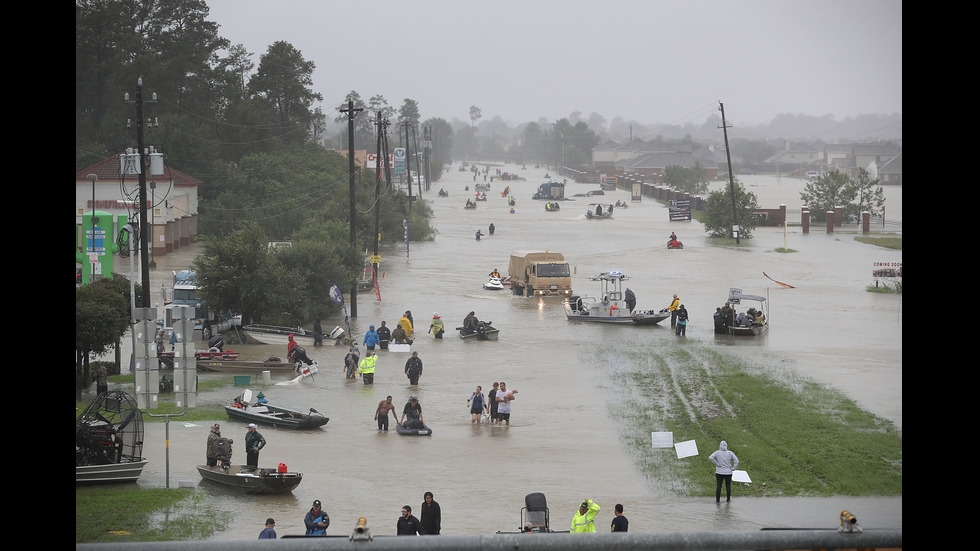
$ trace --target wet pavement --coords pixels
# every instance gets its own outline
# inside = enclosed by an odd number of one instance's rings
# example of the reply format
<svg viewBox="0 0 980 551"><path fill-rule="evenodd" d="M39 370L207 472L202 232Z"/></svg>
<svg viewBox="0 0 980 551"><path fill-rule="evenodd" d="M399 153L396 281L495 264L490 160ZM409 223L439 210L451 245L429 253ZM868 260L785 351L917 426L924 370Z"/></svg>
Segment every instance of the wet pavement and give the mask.
<svg viewBox="0 0 980 551"><path fill-rule="evenodd" d="M900 262L903 254L854 242L854 234L762 228L739 248L712 245L697 222L669 222L666 207L648 199L617 211L611 220L589 220L584 216L591 197L562 202L562 211L550 213L530 197L546 171L504 164L498 168L527 177L527 181L492 182L488 200L472 210L462 208L475 182L456 165L423 196L433 205L436 240L382 251L381 301L372 293L359 295L351 332L359 342L369 324L393 326L405 310L413 311L424 372L418 386L412 388L402 371L409 354L383 352L372 387L342 375L344 349L330 346L311 350L321 373L296 385L261 385L254 376L250 388L263 391L270 400L295 409L315 408L332 419L324 429L302 433L266 428L260 429L269 442L260 462L304 473L304 482L290 495L246 498L202 482L193 465L203 462L208 425L216 420L236 443L236 460L243 460L244 424L223 418L190 424L171 419L168 440L163 423L147 423L145 455L151 460L138 484L158 487L169 486L192 485L214 497L210 505L235 514L226 530L213 539L255 539L267 516L275 517L279 535L303 533L302 518L314 499L321 499L332 520L329 534L345 534L365 515L374 534L393 534L401 505L419 506L424 491L432 491L443 510L443 534L481 534L518 529L525 494L540 491L547 496L553 528L565 530L582 498L593 498L603 507L596 524L607 528L615 503L623 503L633 531L751 530L766 527L835 528L842 509L851 510L865 528L902 528L902 498L740 498L735 484L733 502L717 506L711 497L681 498L639 473L609 407L618 400L605 383L605 367L594 360L604 348L626 349L678 341L670 328L595 327L568 323L556 299L531 299L481 288L493 268L505 273L513 250L538 249L562 252L572 267L576 294L596 294L589 277L611 269L626 272L639 309L661 309L676 292L692 315L686 341L742 355L790 378L804 376L841 390L864 408L902 427L902 296L867 293L874 261ZM724 303L730 287L769 296L771 332L762 339L717 338L712 332L711 313ZM472 426L465 401L478 383L485 393L498 380L519 391L511 427ZM411 394L419 397L432 437L412 437L378 431L372 415L379 401L391 394L399 411ZM784 178L750 177L745 181L767 209L789 202L803 183ZM502 329L498 342L463 342L452 332L470 310ZM169 285L170 271L187 268L196 251L193 247L159 258L150 285ZM251 360L286 354L277 346L228 346ZM433 311L443 315L448 331L443 341L425 335ZM228 403L239 390L231 387L197 397L199 403ZM889 219L901 217L901 188L889 188ZM684 461L706 461L717 442L698 442L701 455ZM517 203L512 214L499 192L509 185ZM686 248L667 251L664 245L673 230ZM630 201L626 190L605 194L603 202ZM567 197L599 186L568 184ZM496 235L473 239L493 222ZM202 374L202 379L232 380L232 375ZM763 272L796 288L786 289L763 276ZM323 321L325 327L345 324L342 317ZM273 375L273 382L288 382L289 376ZM789 254L774 252L784 246L797 251ZM436 197L440 187L449 191L449 197Z"/></svg>

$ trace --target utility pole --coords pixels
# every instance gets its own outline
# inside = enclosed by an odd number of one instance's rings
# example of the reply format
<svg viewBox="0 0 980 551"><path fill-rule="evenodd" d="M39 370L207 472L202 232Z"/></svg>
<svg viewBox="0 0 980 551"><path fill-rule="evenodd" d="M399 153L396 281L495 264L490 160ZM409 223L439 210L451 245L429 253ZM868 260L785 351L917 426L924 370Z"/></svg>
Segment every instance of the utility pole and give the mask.
<svg viewBox="0 0 980 551"><path fill-rule="evenodd" d="M349 239L352 246L355 244L356 236L355 217L356 211L356 203L355 190L356 186L354 148L354 119L357 113L363 110L360 108L354 108L353 100L348 100L348 108L339 110L348 115L348 160L349 182L349 214L350 232ZM357 305L356 301L357 293L357 280L352 281L351 294L351 317L357 317Z"/></svg>
<svg viewBox="0 0 980 551"><path fill-rule="evenodd" d="M378 111L377 130L377 149L376 172L376 183L374 207L374 220L373 255L372 260L374 284L377 289L378 285L379 254L379 238L380 196L382 172L382 165L387 173L388 169L388 161L386 149L382 137L386 132L388 121L382 118L381 113Z"/></svg>
<svg viewBox="0 0 980 551"><path fill-rule="evenodd" d="M740 243L735 193L730 152L727 133L727 125L725 121L725 116L723 103L719 102L722 119L722 126L725 142L728 169L730 184L730 192L732 201L733 213L733 222L732 231L736 241L736 245Z"/></svg>
<svg viewBox="0 0 980 551"><path fill-rule="evenodd" d="M140 260L141 266L142 308L150 308L150 291L148 245L148 232L147 207L148 203L146 179L147 166L143 127L144 129L142 86L142 77L138 77L137 81L136 96L134 100L130 100L129 93L124 94L125 103L135 103L137 111L137 143L139 158L139 169L138 173L140 204L139 214ZM158 95L154 92L151 99L146 103L156 103Z"/></svg>
<svg viewBox="0 0 980 551"><path fill-rule="evenodd" d="M411 210L411 206L414 199L412 192L412 185L413 183L411 175L411 168L410 137L410 133L409 129L410 125L408 121L402 123L405 128L406 168L408 185L407 186L408 192L409 210Z"/></svg>

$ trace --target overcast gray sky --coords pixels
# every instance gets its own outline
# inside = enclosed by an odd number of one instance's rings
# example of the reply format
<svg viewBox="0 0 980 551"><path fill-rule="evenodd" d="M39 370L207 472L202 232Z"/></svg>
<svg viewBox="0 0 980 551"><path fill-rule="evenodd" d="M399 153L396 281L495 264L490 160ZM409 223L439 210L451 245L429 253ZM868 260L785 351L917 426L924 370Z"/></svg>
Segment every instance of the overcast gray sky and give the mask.
<svg viewBox="0 0 980 551"><path fill-rule="evenodd" d="M842 118L871 113L902 113L902 2L898 0L412 0L347 1L333 0L207 0L211 19L220 25L219 33L234 44L243 44L258 59L274 41L286 40L316 65L313 88L324 96L324 111L333 116L349 91L356 90L365 101L380 93L396 110L406 97L418 101L422 118L469 119L470 105L480 107L484 121L496 116L513 125L542 118L555 121L579 110L584 118L596 111L608 120L618 117L643 123L700 124L724 102L726 118L733 123L758 124L784 113Z"/></svg>

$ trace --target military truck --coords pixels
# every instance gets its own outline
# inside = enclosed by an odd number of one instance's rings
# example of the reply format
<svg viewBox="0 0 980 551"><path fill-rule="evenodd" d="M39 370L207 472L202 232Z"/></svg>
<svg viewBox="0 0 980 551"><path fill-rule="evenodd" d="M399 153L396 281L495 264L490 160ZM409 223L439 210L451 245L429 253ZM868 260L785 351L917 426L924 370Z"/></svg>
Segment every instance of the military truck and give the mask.
<svg viewBox="0 0 980 551"><path fill-rule="evenodd" d="M562 254L548 251L525 251L513 251L510 260L508 277L513 294L528 296L570 296L572 292L571 285L570 269Z"/></svg>
<svg viewBox="0 0 980 551"><path fill-rule="evenodd" d="M563 183L555 182L548 182L540 185L532 197L532 199L556 200L565 199L564 190L565 186Z"/></svg>

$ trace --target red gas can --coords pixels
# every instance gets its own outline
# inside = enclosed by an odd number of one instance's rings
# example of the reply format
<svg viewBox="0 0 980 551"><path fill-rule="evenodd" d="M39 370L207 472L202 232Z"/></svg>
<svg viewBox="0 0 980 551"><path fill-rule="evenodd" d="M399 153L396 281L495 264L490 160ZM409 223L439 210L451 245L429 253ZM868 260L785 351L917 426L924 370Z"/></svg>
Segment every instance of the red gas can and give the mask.
<svg viewBox="0 0 980 551"><path fill-rule="evenodd" d="M278 472L281 473L286 473L288 472L286 464L282 463L279 463L278 468Z"/></svg>

